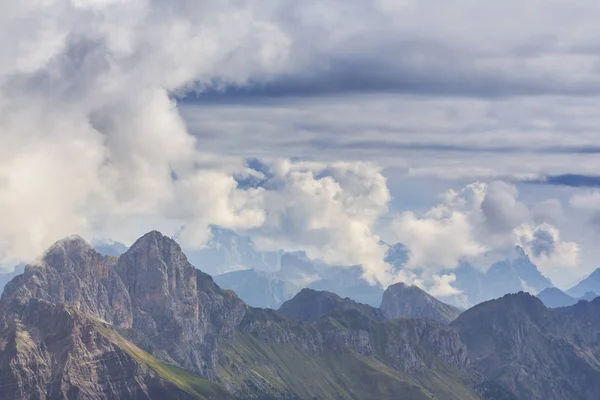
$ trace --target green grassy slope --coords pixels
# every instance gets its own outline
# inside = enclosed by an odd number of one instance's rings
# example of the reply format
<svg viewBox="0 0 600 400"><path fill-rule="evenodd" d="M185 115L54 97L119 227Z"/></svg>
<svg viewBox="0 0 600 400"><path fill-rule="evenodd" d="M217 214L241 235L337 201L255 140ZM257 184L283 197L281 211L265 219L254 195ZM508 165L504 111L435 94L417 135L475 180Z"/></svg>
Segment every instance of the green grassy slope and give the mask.
<svg viewBox="0 0 600 400"><path fill-rule="evenodd" d="M298 346L287 344L268 346L250 335L238 335L237 340L227 343L219 374L224 379L257 394L267 392L285 399L312 399L327 400L350 399L404 399L425 400L434 398L416 383L380 363L350 352L329 352L316 356Z"/></svg>
<svg viewBox="0 0 600 400"><path fill-rule="evenodd" d="M441 363L433 369L427 369L416 376L409 376L396 369L390 367L384 356L365 357L349 350L328 350L317 354L311 349L297 342L291 342L269 345L249 334L237 335L235 340L226 342L218 374L225 381L247 393L258 395L262 393L271 393L274 399L340 400L387 399L425 400L438 399L473 400L481 398L469 386L466 376L453 368Z"/></svg>
<svg viewBox="0 0 600 400"><path fill-rule="evenodd" d="M99 322L97 325L99 332L141 364L146 365L157 373L161 378L174 384L181 389L200 400L231 400L234 398L223 387L216 383L205 379L200 378L181 368L161 362L151 355L133 344L118 333L107 324Z"/></svg>

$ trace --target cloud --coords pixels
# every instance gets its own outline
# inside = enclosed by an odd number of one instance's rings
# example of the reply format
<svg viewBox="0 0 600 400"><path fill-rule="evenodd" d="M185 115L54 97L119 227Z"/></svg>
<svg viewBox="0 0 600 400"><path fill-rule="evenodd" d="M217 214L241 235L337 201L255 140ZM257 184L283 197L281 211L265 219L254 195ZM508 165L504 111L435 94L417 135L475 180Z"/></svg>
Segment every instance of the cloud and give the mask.
<svg viewBox="0 0 600 400"><path fill-rule="evenodd" d="M241 83L253 75L271 74L285 63L291 40L273 20L274 8L249 1L234 5L205 2L89 1L57 1L46 2L23 1L13 7L1 7L0 18L6 40L1 40L3 55L0 59L0 218L3 222L0 230L1 264L34 257L56 239L74 232L85 234L105 230L108 224L122 220L134 221L143 216L160 216L164 220L188 219L198 232L188 234L196 240L209 222L235 227L248 227L258 225L264 218L256 190L239 190L231 175L243 169L243 160L213 156L189 133L172 96L191 84L211 84L215 80ZM129 226L127 233L119 232L130 239L142 233L139 226Z"/></svg>
<svg viewBox="0 0 600 400"><path fill-rule="evenodd" d="M375 226L388 216L390 195L383 171L374 164L397 167L412 176L476 177L517 179L568 174L592 175L597 168L596 112L599 83L596 71L597 3L589 1L570 14L563 2L524 9L514 2L483 6L475 1L436 2L340 0L294 2L245 0L235 2L118 0L25 0L0 6L1 46L0 68L0 264L34 257L53 241L74 232L90 236L100 231L126 243L155 226L172 234L180 229L185 246L198 247L207 239L209 223L259 234L264 244L305 247L314 255L338 264L363 264L368 279L381 282L397 279L419 280L417 265L433 268L427 279L457 259L513 243L515 225L534 223L510 186L476 184L448 196L430 213L407 212L397 217L395 234L411 246L413 269L395 277L383 263ZM180 104L191 92L203 94L202 101ZM514 9L520 10L515 29L507 29L503 21L514 21ZM519 162L505 162L519 153Z"/></svg>
<svg viewBox="0 0 600 400"><path fill-rule="evenodd" d="M453 274L448 274L444 275L434 276L434 284L428 288L428 292L430 295L439 297L460 295L461 291L453 287L452 283L456 281L456 276Z"/></svg>
<svg viewBox="0 0 600 400"><path fill-rule="evenodd" d="M490 183L472 183L459 191L451 190L442 195L440 204L419 216L410 211L400 214L391 222L388 233L392 238L405 244L410 253L409 260L405 267L417 271L445 271L455 269L461 260L472 260L478 268L488 268L493 257L508 258L514 246L519 245L540 269L545 274L551 278L560 277L567 271L577 271L580 266L580 249L578 243L562 241L558 229L546 222L539 223L539 208L527 206L518 200L518 192L515 186L504 182L495 181ZM478 264L483 260L489 261L484 265ZM547 202L541 208L547 207Z"/></svg>
<svg viewBox="0 0 600 400"><path fill-rule="evenodd" d="M390 6L390 1L331 1L318 3L306 2L295 7L295 12L284 12L286 27L296 33L293 45L293 64L281 73L267 79L257 79L252 85L229 85L224 90L211 92L208 97L269 97L310 96L339 94L392 92L407 94L482 97L527 95L598 94L600 83L596 75L598 27L591 16L599 11L599 6L591 1L583 1L576 8L565 2L548 3L536 0L526 10L516 1L500 2L484 7L472 0L460 0L441 4L433 0L410 3L402 2L402 6ZM504 21L513 21L514 25L508 30ZM492 50L488 43L495 43Z"/></svg>
<svg viewBox="0 0 600 400"><path fill-rule="evenodd" d="M600 210L600 191L595 190L593 191L588 191L584 193L578 193L573 195L569 201L572 206L580 209L589 210Z"/></svg>
<svg viewBox="0 0 600 400"><path fill-rule="evenodd" d="M385 250L379 243L379 236L374 232L378 220L386 214L391 197L384 177L377 166L366 163L349 163L341 162L330 164L306 162L292 162L285 160L275 160L270 167L275 190L265 190L264 195L266 218L264 224L251 231L260 247L273 249L284 248L288 250L306 250L310 257L319 257L332 265L362 265L367 279L384 284L389 284L392 279L389 275L390 266L384 262Z"/></svg>
<svg viewBox="0 0 600 400"><path fill-rule="evenodd" d="M577 243L564 241L560 238L559 230L548 224L542 224L536 227L525 225L519 227L516 232L521 245L532 260L544 274L552 279L555 276L562 274L566 270L575 273L579 272L580 264L580 248Z"/></svg>
<svg viewBox="0 0 600 400"><path fill-rule="evenodd" d="M575 187L600 187L600 176L592 175L566 174L561 175L547 176L540 179L529 181L531 183L536 183L552 185Z"/></svg>

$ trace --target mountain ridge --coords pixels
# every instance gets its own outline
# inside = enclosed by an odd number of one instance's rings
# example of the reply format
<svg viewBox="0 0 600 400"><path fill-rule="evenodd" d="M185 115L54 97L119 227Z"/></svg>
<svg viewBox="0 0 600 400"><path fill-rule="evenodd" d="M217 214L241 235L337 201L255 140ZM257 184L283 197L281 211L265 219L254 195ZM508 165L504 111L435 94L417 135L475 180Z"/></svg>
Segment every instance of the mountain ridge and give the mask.
<svg viewBox="0 0 600 400"><path fill-rule="evenodd" d="M0 301L0 309L7 327L16 328L8 310L41 301L71 308L84 315L107 324L124 339L160 362L182 368L198 378L216 381L237 399L270 396L277 399L348 398L375 396L392 399L400 393L410 393L409 399L429 399L434 391L450 399L477 399L464 350L455 333L432 322L411 320L391 323L354 318L354 314L344 313L312 322L289 320L273 311L250 308L234 294L219 288L209 276L195 269L187 260L177 243L155 231L141 237L114 263L77 239L51 247L39 265L28 266L24 273L10 282ZM26 320L26 330L37 330L43 320ZM75 379L64 384L67 390L78 390ZM302 365L311 375L292 370L294 365ZM11 352L2 352L15 366L22 362L11 358ZM43 391L49 382L41 382L34 390ZM300 376L310 380L311 386L301 384ZM78 329L69 334L79 337ZM370 377L366 382L363 377L367 371ZM41 344L34 344L37 353ZM122 390L127 393L129 383Z"/></svg>
<svg viewBox="0 0 600 400"><path fill-rule="evenodd" d="M403 283L397 283L388 287L384 292L380 308L388 318L401 318L412 317L429 318L439 322L447 323L457 318L461 311L457 308L438 300L421 289L415 286L407 285Z"/></svg>

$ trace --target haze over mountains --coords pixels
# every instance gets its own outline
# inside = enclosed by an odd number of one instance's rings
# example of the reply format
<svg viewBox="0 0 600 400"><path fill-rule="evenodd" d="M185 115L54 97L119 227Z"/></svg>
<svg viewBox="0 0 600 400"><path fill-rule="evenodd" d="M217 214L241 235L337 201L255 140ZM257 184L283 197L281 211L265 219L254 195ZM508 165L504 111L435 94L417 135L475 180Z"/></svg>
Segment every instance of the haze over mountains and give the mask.
<svg viewBox="0 0 600 400"><path fill-rule="evenodd" d="M335 267L309 258L303 251L289 252L282 250L274 252L260 252L250 237L240 235L231 230L213 226L211 239L202 249L186 252L194 266L213 275L216 282L224 288L233 290L251 306L276 309L304 288L311 288L318 291L327 291L376 307L380 306L385 288L371 284L363 278L361 266ZM462 309L510 293L525 291L538 296L550 307L573 305L580 299L590 300L596 297L596 292L600 292L600 269L591 274L579 284L565 292L556 289L548 278L544 277L521 248L517 247L507 252L504 260L494 262L488 268L476 267L467 262L461 262L457 268L451 271L457 278L452 284L461 293L449 296L438 296L440 300ZM381 242L387 249L386 261L397 270L401 270L409 257L408 249L400 243L393 245ZM93 241L94 248L103 255L117 256L127 251L127 245L108 239ZM0 288L18 273L0 274ZM22 266L16 270L22 271Z"/></svg>
<svg viewBox="0 0 600 400"><path fill-rule="evenodd" d="M152 231L139 239L121 257L103 256L76 235L57 242L44 255L38 265L31 265L8 283L0 300L0 383L0 398L97 399L217 399L324 400L377 398L382 400L413 399L561 400L566 398L592 400L600 396L600 363L590 354L597 354L600 329L600 299L557 309L547 309L539 299L522 292L482 303L456 316L457 310L436 301L422 291L400 285L392 287L381 310L331 293L305 289L283 305L280 311L251 308L230 291L221 289L210 276L193 267L174 240ZM416 299L426 299L431 307L405 307ZM444 323L434 321L432 309L448 316Z"/></svg>
<svg viewBox="0 0 600 400"><path fill-rule="evenodd" d="M252 306L276 308L291 298L303 288L310 288L321 291L329 291L379 308L385 288L371 284L364 279L360 266L335 267L316 260L312 260L303 252L287 252L283 250L276 252L260 252L249 237L241 236L230 230L212 226L213 235L206 246L191 253L190 262L198 268L214 275L216 282L225 288L234 290L245 301ZM540 273L536 266L520 247L516 247L506 252L503 260L496 261L487 266L475 266L467 262L461 262L457 268L451 271L456 277L452 285L461 292L457 295L440 296L440 300L460 308L467 308L487 300L503 296L504 294L525 291L536 294L547 288L555 287L551 281ZM390 245L382 242L387 251L386 261L397 270L402 270L409 257L408 249L401 244ZM600 292L600 282L595 286L589 283Z"/></svg>

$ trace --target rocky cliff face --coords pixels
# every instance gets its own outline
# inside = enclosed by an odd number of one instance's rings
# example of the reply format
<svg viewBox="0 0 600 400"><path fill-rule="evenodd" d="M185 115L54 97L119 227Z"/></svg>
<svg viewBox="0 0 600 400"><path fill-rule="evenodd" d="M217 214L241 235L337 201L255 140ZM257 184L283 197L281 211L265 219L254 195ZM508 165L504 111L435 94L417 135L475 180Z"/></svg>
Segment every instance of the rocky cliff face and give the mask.
<svg viewBox="0 0 600 400"><path fill-rule="evenodd" d="M0 398L5 399L141 399L156 399L160 398L189 399L197 398L161 377L158 372L137 360L105 336L97 322L68 307L33 298L10 309L3 309L0 333Z"/></svg>
<svg viewBox="0 0 600 400"><path fill-rule="evenodd" d="M435 393L449 399L478 399L471 387L473 383L465 348L454 331L429 321L411 321L385 322L379 310L367 312L359 305L337 308L327 315L310 322L289 320L272 311L249 308L234 293L221 290L210 277L191 266L175 242L157 232L150 232L142 237L116 261L100 255L79 237L72 237L57 243L48 250L38 265L30 266L9 284L0 301L0 314L4 343L0 357L6 379L17 384L21 393L46 393L48 398L109 398L119 392L123 398L161 397L155 391L181 389L181 378L166 379L162 361L189 371L187 381L203 377L219 382L239 398L312 399L376 397L382 399L395 399L401 393L411 393L408 398L427 399ZM57 308L59 326L44 318L45 312L27 311L33 304ZM55 389L55 379L48 371L61 370L59 389ZM87 387L80 380L89 375L96 376ZM123 387L110 386L107 382L120 379ZM122 366L111 364L115 354L119 355ZM115 377L121 367L125 369L120 378ZM39 382L29 383L40 372ZM57 340L50 351L47 346Z"/></svg>
<svg viewBox="0 0 600 400"><path fill-rule="evenodd" d="M418 287L405 285L404 283L398 283L391 286L384 292L382 302L380 308L388 318L428 318L443 323L447 323L455 319L461 313L458 309L442 302L429 295Z"/></svg>
<svg viewBox="0 0 600 400"><path fill-rule="evenodd" d="M523 292L481 304L461 314L451 325L458 330L476 369L487 379L498 383L521 399L543 400L576 399L600 399L600 363L596 356L599 352L598 338L600 334L600 300L581 302L574 306L556 309L547 309L540 300Z"/></svg>

